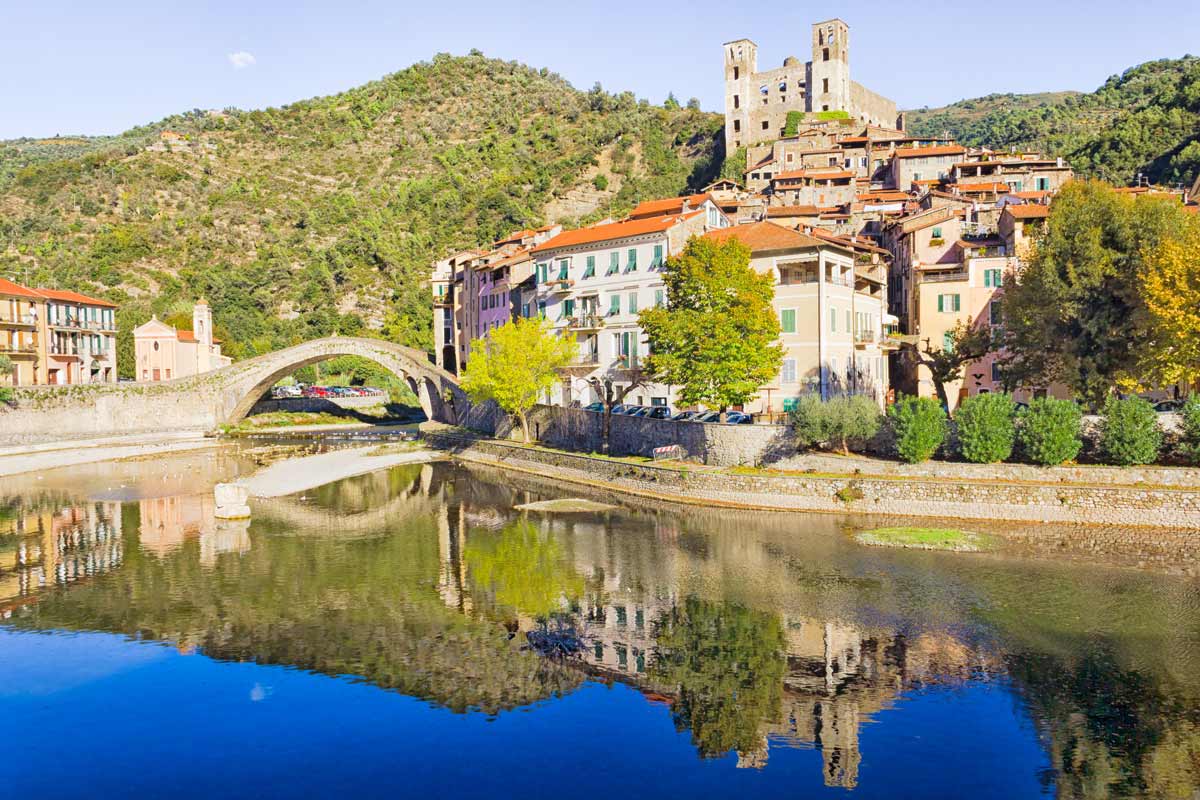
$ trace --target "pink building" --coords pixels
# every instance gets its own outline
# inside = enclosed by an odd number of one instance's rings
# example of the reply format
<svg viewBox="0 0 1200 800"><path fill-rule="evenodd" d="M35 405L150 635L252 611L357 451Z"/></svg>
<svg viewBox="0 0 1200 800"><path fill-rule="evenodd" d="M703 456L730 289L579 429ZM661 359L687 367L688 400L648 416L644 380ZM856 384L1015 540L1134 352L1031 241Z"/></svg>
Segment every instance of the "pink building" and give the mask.
<svg viewBox="0 0 1200 800"><path fill-rule="evenodd" d="M230 364L232 359L221 354L220 340L213 337L211 312L206 302L202 299L196 303L193 312L193 329L181 331L155 318L134 330L136 370L136 381L172 380L221 368Z"/></svg>

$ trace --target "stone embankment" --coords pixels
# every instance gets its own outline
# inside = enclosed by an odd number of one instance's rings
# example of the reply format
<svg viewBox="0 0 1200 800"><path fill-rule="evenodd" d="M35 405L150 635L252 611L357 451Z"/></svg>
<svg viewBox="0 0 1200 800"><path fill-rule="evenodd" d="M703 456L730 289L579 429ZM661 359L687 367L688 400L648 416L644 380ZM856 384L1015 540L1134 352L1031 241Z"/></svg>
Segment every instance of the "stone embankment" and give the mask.
<svg viewBox="0 0 1200 800"><path fill-rule="evenodd" d="M653 465L524 446L447 430L426 432L426 441L465 460L551 476L563 481L674 501L738 508L953 518L969 520L1001 520L1200 529L1200 486L1137 485L1088 480L1086 469L1050 481L1005 480L964 475L915 476L733 470L687 464Z"/></svg>

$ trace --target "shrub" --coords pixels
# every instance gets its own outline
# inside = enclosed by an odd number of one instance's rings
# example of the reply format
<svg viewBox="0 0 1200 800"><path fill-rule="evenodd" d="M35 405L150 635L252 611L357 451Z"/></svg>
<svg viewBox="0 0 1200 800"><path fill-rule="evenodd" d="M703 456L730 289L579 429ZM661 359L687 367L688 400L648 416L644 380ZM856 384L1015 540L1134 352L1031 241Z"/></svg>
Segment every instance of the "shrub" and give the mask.
<svg viewBox="0 0 1200 800"><path fill-rule="evenodd" d="M1135 397L1121 399L1115 396L1109 396L1104 405L1100 439L1100 451L1106 463L1124 466L1151 463L1157 458L1162 442L1162 433L1158 426L1157 416L1152 404L1141 398Z"/></svg>
<svg viewBox="0 0 1200 800"><path fill-rule="evenodd" d="M1015 440L1015 418L1016 406L1008 394L991 393L978 395L965 399L956 411L954 417L957 426L960 452L966 460L975 463L992 463L1004 461L1011 456Z"/></svg>
<svg viewBox="0 0 1200 800"><path fill-rule="evenodd" d="M850 442L862 442L873 437L878 430L881 416L878 408L873 400L864 396L852 396L824 401L816 397L801 397L790 415L790 419L798 445L805 448L824 446L837 449L844 453L848 453Z"/></svg>
<svg viewBox="0 0 1200 800"><path fill-rule="evenodd" d="M1182 420L1182 447L1185 458L1192 463L1200 464L1200 395L1193 395L1186 402L1180 412Z"/></svg>
<svg viewBox="0 0 1200 800"><path fill-rule="evenodd" d="M909 464L927 460L933 455L945 440L948 425L945 411L936 400L929 398L902 397L886 412L895 436L895 445L898 456Z"/></svg>
<svg viewBox="0 0 1200 800"><path fill-rule="evenodd" d="M1034 463L1046 466L1056 465L1075 458L1083 445L1080 436L1081 409L1075 402L1046 397L1034 399L1019 417L1021 422L1017 438L1026 457Z"/></svg>

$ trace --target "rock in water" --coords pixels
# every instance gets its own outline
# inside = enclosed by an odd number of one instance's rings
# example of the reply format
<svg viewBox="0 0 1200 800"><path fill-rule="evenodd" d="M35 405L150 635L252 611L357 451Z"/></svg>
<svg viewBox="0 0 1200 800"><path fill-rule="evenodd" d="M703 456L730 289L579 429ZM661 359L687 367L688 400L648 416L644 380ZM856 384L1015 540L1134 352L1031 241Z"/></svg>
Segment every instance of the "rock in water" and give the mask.
<svg viewBox="0 0 1200 800"><path fill-rule="evenodd" d="M579 513L614 510L616 506L580 498L563 498L557 499L527 503L515 506L516 510L556 513Z"/></svg>
<svg viewBox="0 0 1200 800"><path fill-rule="evenodd" d="M244 519L252 516L248 503L249 491L245 486L232 483L216 484L214 491L216 509L213 515L219 519Z"/></svg>

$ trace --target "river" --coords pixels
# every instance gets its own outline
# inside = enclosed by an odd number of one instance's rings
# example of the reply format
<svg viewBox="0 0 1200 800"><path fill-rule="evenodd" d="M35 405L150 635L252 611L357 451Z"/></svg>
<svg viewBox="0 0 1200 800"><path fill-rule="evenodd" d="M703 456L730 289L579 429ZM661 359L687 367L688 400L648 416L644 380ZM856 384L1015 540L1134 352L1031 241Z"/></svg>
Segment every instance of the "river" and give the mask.
<svg viewBox="0 0 1200 800"><path fill-rule="evenodd" d="M352 478L292 496L256 502L250 523L213 520L211 485L255 469L255 449L246 445L135 462L82 466L0 481L0 785L9 797L548 797L1193 798L1200 792L1200 580L1086 558L1008 551L980 554L895 550L859 546L847 533L854 521L834 516L736 512L635 502L459 463L412 465ZM513 508L531 500L579 496L611 502L611 511L543 514Z"/></svg>

